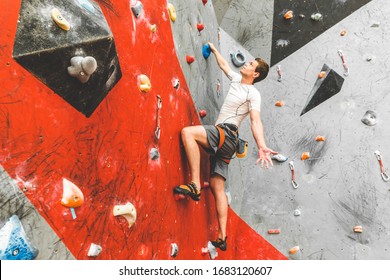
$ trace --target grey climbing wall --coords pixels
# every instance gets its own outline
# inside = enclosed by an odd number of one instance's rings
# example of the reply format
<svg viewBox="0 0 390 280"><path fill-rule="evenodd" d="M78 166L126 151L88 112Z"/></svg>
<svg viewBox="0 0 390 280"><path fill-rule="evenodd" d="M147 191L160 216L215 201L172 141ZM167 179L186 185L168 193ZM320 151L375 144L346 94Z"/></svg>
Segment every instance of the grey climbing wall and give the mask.
<svg viewBox="0 0 390 280"><path fill-rule="evenodd" d="M374 152L379 149L386 172L390 166L389 129L387 124L390 120L388 87L389 81L388 52L390 19L386 16L390 11L390 7L385 0L373 0L320 35L315 39L278 63L282 70L282 81L278 82L277 65L273 66L266 80L256 85L262 95L262 117L268 146L289 158L285 163L274 162L274 166L267 171L255 165L257 151L250 130L248 118L240 129L241 136L250 142L249 155L244 159L235 159L231 164L231 171L226 190L231 198L231 206L247 223L285 255L289 256L289 249L299 245L299 254L290 255L290 259L390 259L390 237L389 218L390 182L382 181L380 167ZM345 79L337 94L300 116L324 64ZM211 84L215 74L208 76L207 69L216 61L212 58L204 64L197 65L196 73L186 70L187 66L180 57L195 104L208 104L207 110L216 112L207 122L211 123L219 108L221 100L207 102L205 97L200 98L193 80L198 78ZM231 50L241 49L248 59L258 55L267 59L267 51L260 52L261 46L254 50L230 34L241 33L238 25L228 32L221 28L219 49L228 60ZM173 29L177 52L183 54L183 48L199 48L201 44L193 45L194 38L183 38L183 26L175 25ZM215 1L215 21L208 19L214 30L217 19L223 25L232 6L237 1ZM368 126L360 121L368 109L377 113L378 123L374 126ZM181 2L178 17L188 17L187 13L194 13L193 6L198 1L189 1L187 10ZM253 20L247 10L235 5L235 20L246 16L249 23ZM296 182L300 185L295 190L291 183L292 176L289 164L293 160ZM344 68L337 50L342 50L350 75L344 76ZM222 76L222 98L227 93L228 81ZM267 229L280 229L281 233L276 235L267 234ZM301 160L302 152L310 152L310 159ZM318 135L325 136L325 141L319 142L315 140ZM362 226L362 233L354 232L354 226ZM274 105L279 100L284 102L282 108ZM294 215L295 210L301 211L299 216ZM343 30L347 31L345 36L339 35ZM188 11L184 16L180 11ZM257 13L256 19L263 17ZM210 38L215 43L217 39Z"/></svg>

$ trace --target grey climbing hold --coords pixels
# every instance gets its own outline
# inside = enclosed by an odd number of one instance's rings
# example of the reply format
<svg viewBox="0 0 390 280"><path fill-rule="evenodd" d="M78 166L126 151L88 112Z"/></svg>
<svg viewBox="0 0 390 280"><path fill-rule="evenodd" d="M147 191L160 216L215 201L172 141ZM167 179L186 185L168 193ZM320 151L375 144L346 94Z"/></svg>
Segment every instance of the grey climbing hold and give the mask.
<svg viewBox="0 0 390 280"><path fill-rule="evenodd" d="M138 18L142 12L143 10L143 5L141 1L133 0L131 0L131 9L135 17Z"/></svg>
<svg viewBox="0 0 390 280"><path fill-rule="evenodd" d="M318 13L315 13L311 15L311 19L315 21L319 21L322 20L323 17L322 14Z"/></svg>
<svg viewBox="0 0 390 280"><path fill-rule="evenodd" d="M377 116L375 112L370 110L368 110L364 115L362 119L361 120L363 123L369 126L373 126L376 125L377 121Z"/></svg>
<svg viewBox="0 0 390 280"><path fill-rule="evenodd" d="M235 52L230 53L231 59L233 63L236 67L240 67L244 65L246 61L246 59L243 53L239 50L238 50Z"/></svg>
<svg viewBox="0 0 390 280"><path fill-rule="evenodd" d="M283 156L285 155L279 154L275 154L277 155L271 155L271 159L272 159L276 160L280 162L284 162L288 160L288 157Z"/></svg>
<svg viewBox="0 0 390 280"><path fill-rule="evenodd" d="M211 259L215 259L218 255L218 253L216 249L212 244L210 240L208 243L208 251Z"/></svg>
<svg viewBox="0 0 390 280"><path fill-rule="evenodd" d="M380 24L379 22L375 22L371 24L371 27L373 28L377 28L381 25Z"/></svg>
<svg viewBox="0 0 390 280"><path fill-rule="evenodd" d="M70 62L72 66L69 66L67 70L69 75L76 78L82 83L87 83L93 73L97 70L97 64L96 59L90 56L83 57L79 56L76 56L71 58Z"/></svg>
<svg viewBox="0 0 390 280"><path fill-rule="evenodd" d="M178 253L178 245L176 243L172 243L171 246L171 257L176 257Z"/></svg>
<svg viewBox="0 0 390 280"><path fill-rule="evenodd" d="M173 83L173 87L176 89L178 89L180 85L180 83L179 79L175 79Z"/></svg>
<svg viewBox="0 0 390 280"><path fill-rule="evenodd" d="M152 160L157 160L160 156L160 154L158 150L159 149L153 148L150 150L150 156Z"/></svg>

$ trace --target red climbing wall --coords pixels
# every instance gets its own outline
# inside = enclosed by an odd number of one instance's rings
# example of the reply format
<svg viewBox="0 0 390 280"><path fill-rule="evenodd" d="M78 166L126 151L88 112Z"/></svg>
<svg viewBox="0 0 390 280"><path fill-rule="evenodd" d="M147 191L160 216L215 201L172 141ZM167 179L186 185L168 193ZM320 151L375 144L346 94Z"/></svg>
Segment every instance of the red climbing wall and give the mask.
<svg viewBox="0 0 390 280"><path fill-rule="evenodd" d="M27 197L77 259L88 259L87 253L91 243L100 244L104 250L96 259L170 259L170 243L177 243L179 248L177 259L209 259L209 255L202 255L201 249L217 235L217 223L213 199L209 189L204 189L201 201L197 203L189 200L175 201L172 192L173 186L188 180L188 167L180 140L181 127L200 123L175 53L166 2L162 0L143 1L145 13L144 19L134 19L127 0L113 1L112 9L107 6L101 5L114 37L123 76L89 119L77 111L13 60L12 50L20 5L19 1L0 1L0 77L1 81L0 98L0 163L12 178L16 181ZM219 259L284 259L285 257L240 219L233 211L229 210L228 239L229 248L227 252L219 252ZM81 189L85 198L84 204L75 210L77 218L73 219L69 209L61 205L62 191L62 178L67 178ZM112 216L113 206L131 202L137 210L137 222L129 229L125 218ZM155 136L157 109L157 94L162 97L161 120L161 137L158 141ZM145 74L151 79L152 89L147 93L139 92L139 74ZM157 147L161 157L156 161L150 160L149 151ZM180 79L180 87L176 91L172 84L175 79ZM157 33L150 32L150 24L157 24ZM207 177L208 165L204 161L202 172Z"/></svg>

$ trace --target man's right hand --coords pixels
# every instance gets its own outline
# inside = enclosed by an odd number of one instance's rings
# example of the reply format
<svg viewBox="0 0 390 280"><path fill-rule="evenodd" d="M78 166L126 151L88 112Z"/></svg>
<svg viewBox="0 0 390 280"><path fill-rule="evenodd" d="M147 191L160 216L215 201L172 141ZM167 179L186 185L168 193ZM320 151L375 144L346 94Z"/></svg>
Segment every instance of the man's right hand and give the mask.
<svg viewBox="0 0 390 280"><path fill-rule="evenodd" d="M212 52L215 53L216 50L217 52L217 50L214 45L213 43L209 42L208 41L208 45L209 45Z"/></svg>

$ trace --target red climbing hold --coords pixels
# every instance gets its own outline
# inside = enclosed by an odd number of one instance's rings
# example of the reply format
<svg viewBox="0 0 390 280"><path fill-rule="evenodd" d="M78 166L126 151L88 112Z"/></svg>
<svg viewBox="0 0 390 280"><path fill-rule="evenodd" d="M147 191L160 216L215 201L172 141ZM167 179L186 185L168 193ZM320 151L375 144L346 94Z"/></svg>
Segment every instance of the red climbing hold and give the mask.
<svg viewBox="0 0 390 280"><path fill-rule="evenodd" d="M203 4L206 5L208 1L209 0L202 0Z"/></svg>
<svg viewBox="0 0 390 280"><path fill-rule="evenodd" d="M187 63L190 64L194 62L195 60L194 56L191 56L187 55L186 58Z"/></svg>
<svg viewBox="0 0 390 280"><path fill-rule="evenodd" d="M207 114L206 110L200 110L199 112L199 116L202 118L206 116Z"/></svg>
<svg viewBox="0 0 390 280"><path fill-rule="evenodd" d="M204 24L200 23L198 23L197 26L198 31L201 32L204 28Z"/></svg>

